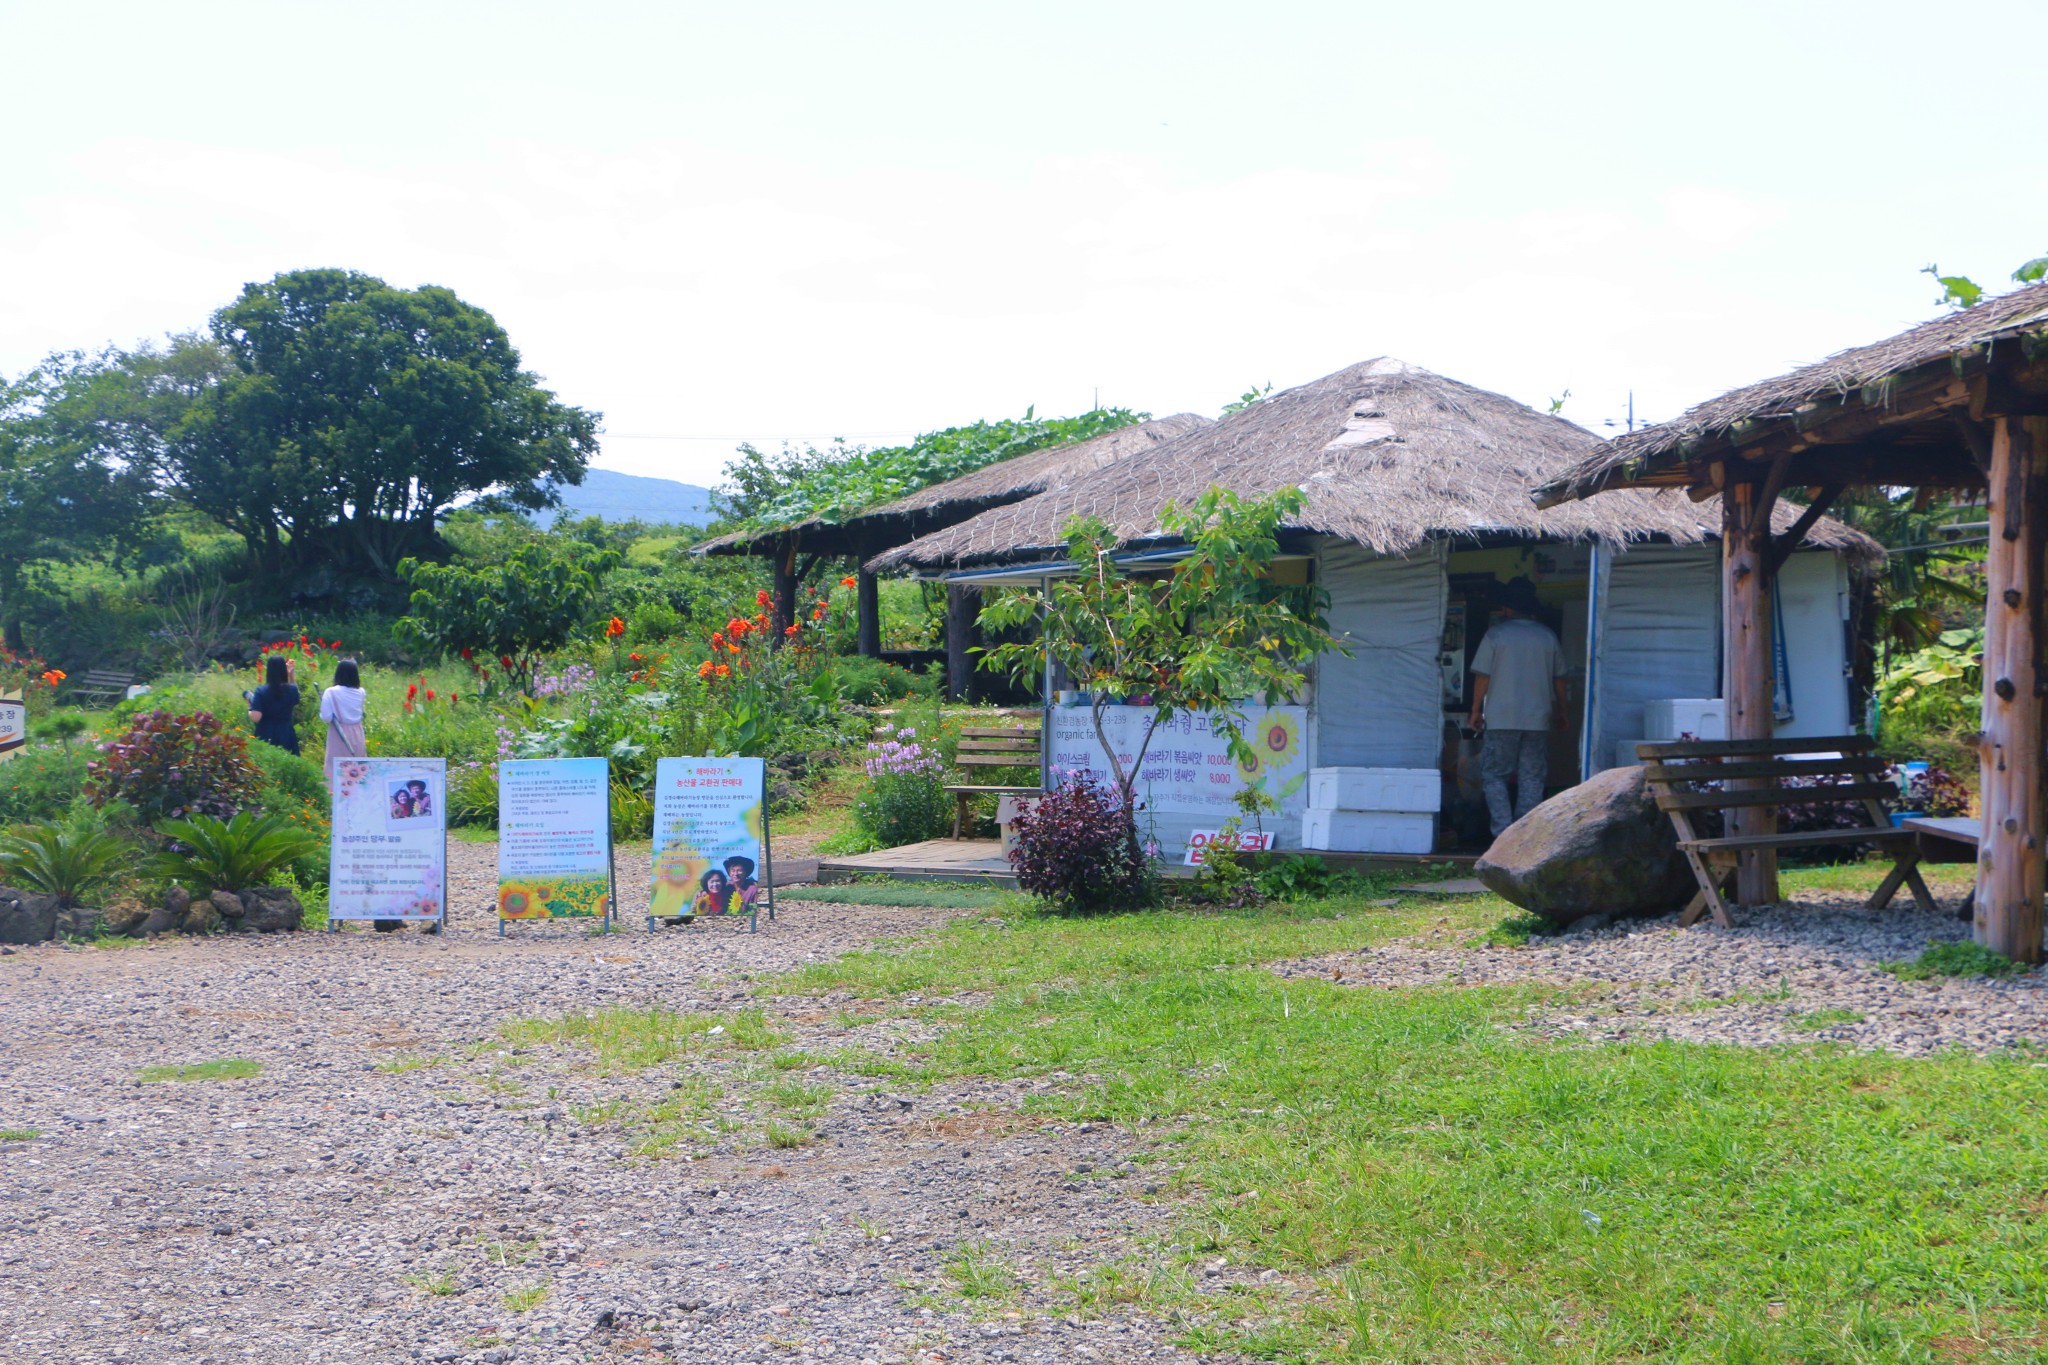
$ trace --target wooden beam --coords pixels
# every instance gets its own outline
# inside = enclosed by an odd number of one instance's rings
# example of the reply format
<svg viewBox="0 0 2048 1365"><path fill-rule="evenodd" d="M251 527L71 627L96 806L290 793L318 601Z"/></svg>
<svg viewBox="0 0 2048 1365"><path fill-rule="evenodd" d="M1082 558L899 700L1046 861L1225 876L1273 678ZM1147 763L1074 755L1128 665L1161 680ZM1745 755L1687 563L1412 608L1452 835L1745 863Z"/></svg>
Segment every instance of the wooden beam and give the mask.
<svg viewBox="0 0 2048 1365"><path fill-rule="evenodd" d="M1774 579L1787 558L1796 551L1814 525L1825 513L1842 491L1840 486L1822 487L1811 499L1802 514L1785 533L1772 537L1767 556L1770 574Z"/></svg>
<svg viewBox="0 0 2048 1365"><path fill-rule="evenodd" d="M863 657L878 658L881 653L881 635L879 613L878 582L874 574L863 568L856 570L857 616L857 652Z"/></svg>
<svg viewBox="0 0 2048 1365"><path fill-rule="evenodd" d="M1986 562L1986 632L1983 660L1983 727L1980 752L1981 832L1975 902L1976 941L2023 963L2042 960L2043 896L2048 887L2048 806L2043 787L2042 555L2048 539L2042 503L2048 483L2048 419L2000 417L1993 423L1988 512L1992 530Z"/></svg>
<svg viewBox="0 0 2048 1365"><path fill-rule="evenodd" d="M1723 494L1723 569L1724 689L1729 739L1740 741L1770 740L1774 735L1770 592L1772 574L1768 556L1772 503L1756 483L1735 483ZM1776 852L1770 849L1752 849L1741 853L1737 875L1737 901L1745 906L1774 903L1778 898ZM1776 810L1752 806L1728 812L1728 834L1737 837L1767 836L1776 832ZM1730 783L1733 790L1759 789L1768 779L1748 779Z"/></svg>
<svg viewBox="0 0 2048 1365"><path fill-rule="evenodd" d="M771 648L779 648L785 636L786 627L796 619L796 597L799 578L797 567L797 539L793 534L773 559L773 574L771 632Z"/></svg>

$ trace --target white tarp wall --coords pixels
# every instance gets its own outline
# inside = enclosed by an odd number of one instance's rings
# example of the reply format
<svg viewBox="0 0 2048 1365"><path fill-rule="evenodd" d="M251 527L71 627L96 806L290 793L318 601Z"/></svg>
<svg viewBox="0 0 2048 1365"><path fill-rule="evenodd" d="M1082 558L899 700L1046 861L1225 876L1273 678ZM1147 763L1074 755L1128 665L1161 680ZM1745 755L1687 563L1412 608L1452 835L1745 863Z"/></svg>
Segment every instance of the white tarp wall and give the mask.
<svg viewBox="0 0 2048 1365"><path fill-rule="evenodd" d="M1777 582L1777 614L1784 628L1793 718L1777 726L1777 734L1788 737L1843 735L1854 732L1849 693L1848 644L1849 588L1847 569L1839 555L1819 550L1793 554L1781 568Z"/></svg>
<svg viewBox="0 0 2048 1365"><path fill-rule="evenodd" d="M1720 551L1717 543L1693 546L1639 545L1618 551L1602 545L1594 587L1586 771L1589 775L1617 764L1617 745L1644 738L1643 703L1651 699L1720 697ZM1851 733L1853 727L1849 695L1847 630L1848 580L1840 555L1810 550L1792 556L1780 571L1778 609L1783 621L1793 716L1777 732L1790 737Z"/></svg>
<svg viewBox="0 0 2048 1365"><path fill-rule="evenodd" d="M1318 552L1318 581L1330 596L1328 619L1331 632L1351 646L1352 658L1328 652L1317 661L1315 680L1314 766L1439 768L1443 738L1442 678L1438 660L1448 596L1444 543L1436 542L1406 558L1382 558L1355 544L1325 539Z"/></svg>

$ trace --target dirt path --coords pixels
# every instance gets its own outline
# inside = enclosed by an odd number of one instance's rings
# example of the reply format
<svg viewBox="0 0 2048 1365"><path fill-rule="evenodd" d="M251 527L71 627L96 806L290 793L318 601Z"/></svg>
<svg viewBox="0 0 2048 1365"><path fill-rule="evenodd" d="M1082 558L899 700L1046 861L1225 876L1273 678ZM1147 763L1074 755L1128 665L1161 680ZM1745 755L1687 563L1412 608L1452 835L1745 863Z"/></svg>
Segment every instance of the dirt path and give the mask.
<svg viewBox="0 0 2048 1365"><path fill-rule="evenodd" d="M123 949L21 948L0 961L0 1130L40 1129L33 1139L0 1141L0 1359L80 1362L792 1360L870 1362L1188 1360L1156 1322L1050 1317L1050 1279L1129 1254L1166 1213L1124 1134L1030 1120L1015 1111L1034 1084L971 1084L908 1092L791 1052L860 1047L882 1056L917 1041L919 1024L807 999L750 1016L743 980L934 926L955 912L786 903L780 921L753 935L728 925L647 935L628 901L625 934L524 926L501 941L477 901L496 850L456 844L456 915L446 936L343 934L162 943ZM584 1043L503 1037L508 1020L652 1004L684 1012L692 1030L675 1056L603 1075ZM262 1064L253 1078L143 1083L139 1068L233 1059ZM770 1130L810 1135L792 1149L768 1145ZM676 1144L662 1160L632 1154L648 1141ZM963 1302L963 1282L990 1292Z"/></svg>

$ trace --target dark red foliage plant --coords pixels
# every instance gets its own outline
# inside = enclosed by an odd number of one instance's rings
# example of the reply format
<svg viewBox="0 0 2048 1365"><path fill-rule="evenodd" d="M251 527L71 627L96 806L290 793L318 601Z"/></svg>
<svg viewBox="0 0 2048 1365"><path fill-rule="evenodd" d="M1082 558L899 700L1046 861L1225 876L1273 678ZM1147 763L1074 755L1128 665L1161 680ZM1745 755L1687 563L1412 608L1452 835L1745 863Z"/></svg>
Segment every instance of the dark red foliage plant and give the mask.
<svg viewBox="0 0 2048 1365"><path fill-rule="evenodd" d="M254 801L262 775L248 755L246 738L209 713L178 714L159 710L139 715L124 736L101 746L101 757L87 765L86 794L96 807L116 800L133 806L149 821L201 813L227 819Z"/></svg>
<svg viewBox="0 0 2048 1365"><path fill-rule="evenodd" d="M1034 801L1010 824L1017 840L1008 855L1021 889L1064 911L1078 913L1141 907L1154 899L1153 877L1138 840L1134 812L1112 792L1083 777L1073 777Z"/></svg>

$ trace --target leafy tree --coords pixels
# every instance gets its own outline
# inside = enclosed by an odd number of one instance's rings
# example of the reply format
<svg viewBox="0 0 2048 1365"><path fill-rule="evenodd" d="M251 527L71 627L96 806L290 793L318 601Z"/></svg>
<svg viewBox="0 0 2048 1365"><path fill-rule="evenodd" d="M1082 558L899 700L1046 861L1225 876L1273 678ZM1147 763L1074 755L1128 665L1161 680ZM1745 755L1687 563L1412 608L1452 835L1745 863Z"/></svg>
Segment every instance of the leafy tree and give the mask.
<svg viewBox="0 0 2048 1365"><path fill-rule="evenodd" d="M839 522L868 507L905 496L920 489L1035 450L1081 442L1147 419L1149 415L1119 408L1097 409L1069 418L1036 418L1034 405L1019 419L975 423L920 435L908 446L874 449L837 443L825 448L791 447L771 456L750 445L739 446L738 458L728 464L715 502L722 517L740 528L765 529L816 520Z"/></svg>
<svg viewBox="0 0 2048 1365"><path fill-rule="evenodd" d="M1037 675L1048 653L1092 699L1092 720L1125 812L1134 811L1136 781L1157 726L1178 711L1206 711L1240 762L1251 756L1243 733L1245 701L1256 696L1271 706L1297 695L1305 680L1302 664L1328 649L1345 650L1326 628L1326 595L1316 586L1275 583L1269 571L1278 553L1278 530L1306 501L1298 487L1251 499L1213 486L1184 511L1170 504L1160 518L1165 535L1186 543L1190 551L1164 578L1131 576L1116 562L1114 534L1097 518L1075 518L1065 530L1073 574L1044 588L1006 590L981 610L980 622L992 631L1026 629L1038 638L991 647L982 666L1008 670L1021 679ZM1153 720L1129 765L1120 760L1106 733L1104 715L1112 700L1149 697ZM1135 847L1135 818L1126 832Z"/></svg>
<svg viewBox="0 0 2048 1365"><path fill-rule="evenodd" d="M12 382L0 376L0 611L9 648L23 650L23 616L33 579L41 569L139 543L153 509L147 461L121 438L136 416L125 408L117 356L55 355Z"/></svg>
<svg viewBox="0 0 2048 1365"><path fill-rule="evenodd" d="M399 622L400 631L421 644L447 654L458 654L486 674L492 663L521 687L529 687L540 654L559 647L592 618L605 575L620 562L618 552L581 543L535 538L494 564L477 567L405 559L397 565L399 576L413 588L409 615Z"/></svg>
<svg viewBox="0 0 2048 1365"><path fill-rule="evenodd" d="M490 315L437 285L405 290L358 272L321 269L285 273L245 288L239 299L213 316L209 338L183 340L160 363L198 370L206 353L219 357L219 377L198 390L162 437L157 467L175 494L244 537L254 561L272 571L323 563L384 575L402 556L432 551L436 520L463 497L489 493L501 504L536 510L550 504L549 481L578 484L596 447L597 414L560 403L526 370L504 331Z"/></svg>

